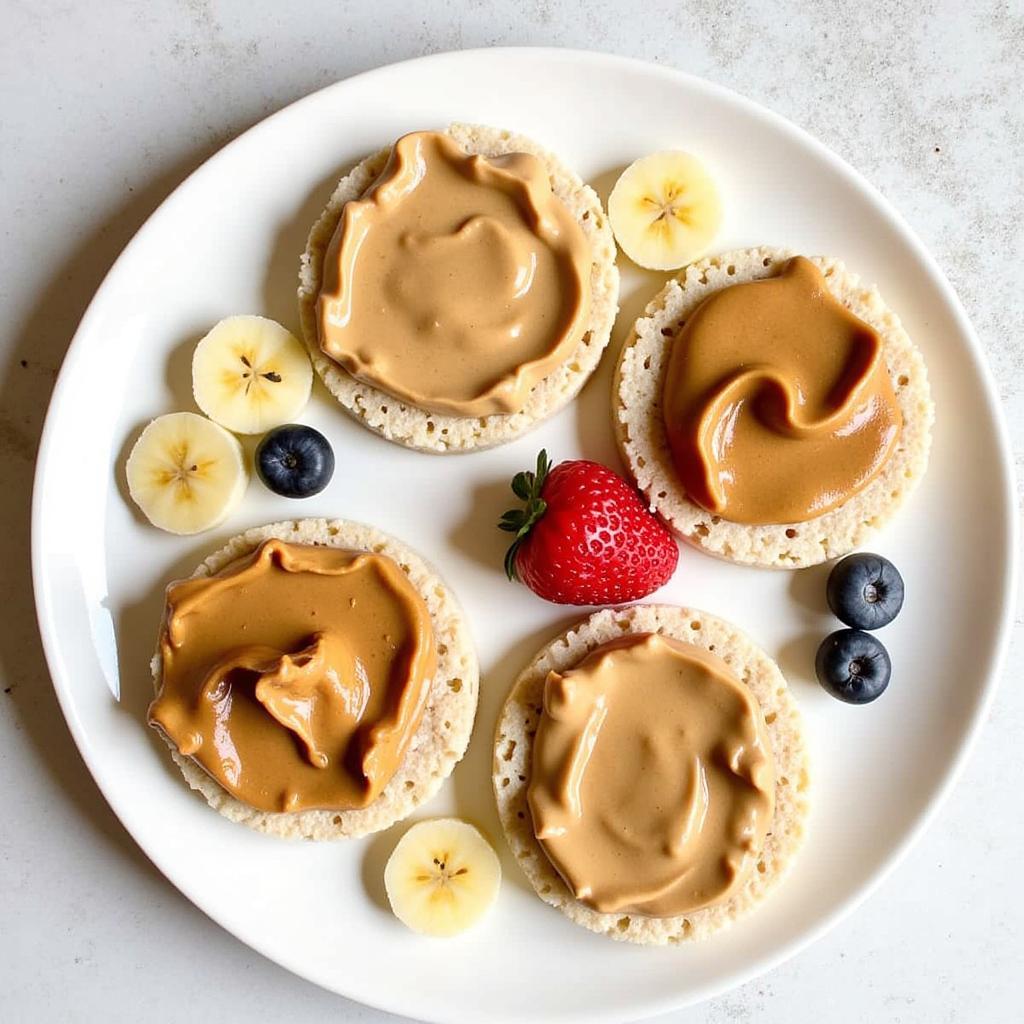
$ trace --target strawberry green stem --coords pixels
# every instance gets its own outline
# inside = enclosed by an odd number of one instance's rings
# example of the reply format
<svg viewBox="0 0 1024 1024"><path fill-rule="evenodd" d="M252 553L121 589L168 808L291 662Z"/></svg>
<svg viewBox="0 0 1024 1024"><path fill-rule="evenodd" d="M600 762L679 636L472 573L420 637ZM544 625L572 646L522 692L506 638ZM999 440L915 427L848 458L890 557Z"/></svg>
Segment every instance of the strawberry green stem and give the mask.
<svg viewBox="0 0 1024 1024"><path fill-rule="evenodd" d="M523 508L510 509L504 513L498 525L501 530L515 534L514 539L505 556L504 567L509 580L517 580L515 564L516 554L532 528L547 510L547 505L541 497L541 491L551 468L551 463L544 449L538 454L535 472L527 471L517 473L511 483L512 492L525 503Z"/></svg>

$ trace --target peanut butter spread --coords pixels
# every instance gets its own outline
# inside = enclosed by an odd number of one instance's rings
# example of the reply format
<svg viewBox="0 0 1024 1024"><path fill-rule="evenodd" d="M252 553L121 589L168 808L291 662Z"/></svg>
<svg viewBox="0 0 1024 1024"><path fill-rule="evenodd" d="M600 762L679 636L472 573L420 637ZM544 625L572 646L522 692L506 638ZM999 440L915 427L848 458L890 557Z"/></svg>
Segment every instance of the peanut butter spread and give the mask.
<svg viewBox="0 0 1024 1024"><path fill-rule="evenodd" d="M467 154L449 137L439 133L418 132L399 138L382 173L359 200L348 202L325 256L317 319L321 350L356 377L406 402L435 413L466 417L514 413L524 406L531 389L571 355L585 329L589 302L590 253L588 241L570 211L551 190L544 163L523 152L490 158Z"/></svg>
<svg viewBox="0 0 1024 1024"><path fill-rule="evenodd" d="M216 575L170 584L161 639L162 677L148 719L235 797L260 810L349 809L366 806L376 798L397 770L421 717L436 666L434 635L426 605L397 565L385 556L325 547L294 545L272 539Z"/></svg>
<svg viewBox="0 0 1024 1024"><path fill-rule="evenodd" d="M691 500L724 519L745 524L775 524L805 521L827 512L862 490L878 473L894 449L903 422L886 367L880 336L833 297L815 264L796 256L774 277L732 286L713 294L696 309L673 342L663 392L663 417L676 471Z"/></svg>
<svg viewBox="0 0 1024 1024"><path fill-rule="evenodd" d="M634 634L603 644L565 674L551 672L546 680L543 711L535 739L528 799L537 840L576 898L598 912L626 912L659 918L680 915L726 899L745 880L761 849L774 812L774 767L764 719L754 697L721 660L698 647L655 634Z"/></svg>

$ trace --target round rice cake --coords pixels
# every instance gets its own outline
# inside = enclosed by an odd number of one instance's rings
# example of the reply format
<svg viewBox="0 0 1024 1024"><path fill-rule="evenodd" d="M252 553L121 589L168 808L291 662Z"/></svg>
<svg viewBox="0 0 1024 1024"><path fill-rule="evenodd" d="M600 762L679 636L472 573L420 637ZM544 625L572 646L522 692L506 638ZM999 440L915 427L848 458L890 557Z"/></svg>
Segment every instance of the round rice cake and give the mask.
<svg viewBox="0 0 1024 1024"><path fill-rule="evenodd" d="M531 153L546 165L552 190L575 216L589 242L592 256L588 326L572 354L533 388L524 407L516 413L474 417L440 415L400 401L375 386L359 381L321 351L318 342L316 304L322 281L322 262L346 203L359 197L381 172L391 152L390 146L360 162L340 180L325 209L311 230L300 266L298 297L302 334L318 375L343 408L365 426L390 441L432 454L484 449L512 441L562 408L576 395L596 367L607 344L618 309L619 278L614 240L598 196L562 160L523 135L481 125L453 124L445 131L468 153L491 157L513 152Z"/></svg>
<svg viewBox="0 0 1024 1024"><path fill-rule="evenodd" d="M493 781L499 817L512 852L538 895L575 923L616 940L648 945L665 945L706 938L752 910L781 880L803 842L808 811L809 767L801 717L778 665L733 625L704 612L669 605L635 605L625 609L602 609L547 644L516 679L500 715L496 730L493 763ZM536 840L527 799L533 757L533 740L543 708L543 689L549 671L565 672L602 643L633 633L660 633L714 652L754 694L764 715L775 765L775 809L771 827L756 868L741 889L725 901L684 915L662 918L595 911L576 900Z"/></svg>
<svg viewBox="0 0 1024 1024"><path fill-rule="evenodd" d="M621 352L614 377L612 398L614 426L619 448L631 475L653 510L677 535L708 553L735 562L765 567L800 568L841 556L861 545L870 532L888 521L921 478L927 468L934 412L924 360L894 313L887 307L876 288L864 286L837 258L810 257L823 274L831 294L880 335L887 367L904 422L895 450L869 485L842 505L806 522L772 525L750 525L727 522L689 499L675 471L663 424L661 397L673 338L700 303L711 294L732 285L774 276L794 252L765 247L730 252L695 262L667 283L636 322Z"/></svg>
<svg viewBox="0 0 1024 1024"><path fill-rule="evenodd" d="M415 808L434 795L466 751L473 726L478 696L479 669L474 646L460 607L451 591L419 555L391 536L371 526L341 520L307 519L277 523L250 529L207 558L193 573L193 578L213 575L271 538L299 544L334 547L378 553L394 559L426 604L436 638L438 663L423 716L396 773L378 797L367 807L347 810L305 810L297 812L269 812L253 808L231 795L193 759L180 754L171 740L164 736L186 781L221 815L255 830L283 838L326 840L359 836L382 830L409 815ZM159 646L151 664L155 686L160 684L162 662Z"/></svg>

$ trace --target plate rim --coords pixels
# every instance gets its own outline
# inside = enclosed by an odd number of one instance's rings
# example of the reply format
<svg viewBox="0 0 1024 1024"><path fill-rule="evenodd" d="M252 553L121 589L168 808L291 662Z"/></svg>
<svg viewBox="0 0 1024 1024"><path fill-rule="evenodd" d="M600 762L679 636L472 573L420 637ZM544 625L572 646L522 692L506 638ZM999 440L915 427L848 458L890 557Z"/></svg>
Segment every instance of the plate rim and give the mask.
<svg viewBox="0 0 1024 1024"><path fill-rule="evenodd" d="M187 189L193 178L249 136L273 131L274 122L292 115L296 107L316 101L324 92L345 89L351 83L390 73L395 69L468 60L532 57L566 63L610 66L710 95L745 110L813 152L883 213L939 290L964 340L992 416L1003 484L1003 511L1006 524L1003 545L1008 562L1001 602L1001 614L983 672L984 683L956 751L939 782L894 849L872 877L811 928L745 968L674 996L652 998L642 1004L641 1014L656 1015L705 1001L761 976L804 950L844 920L886 881L934 821L971 757L1001 681L1011 636L1019 574L1019 539L1013 526L1016 503L1015 469L1005 414L988 360L962 302L933 256L903 216L863 174L808 131L769 108L728 87L671 66L597 50L536 46L501 46L442 51L374 67L323 86L291 102L239 133L196 167L164 197L129 240L105 274L71 338L51 395L36 457L31 504L31 559L34 602L46 663L61 710L79 752L101 794L132 839L165 878L202 913L249 948L309 982L366 1006L423 1020L412 1002L400 998L387 1002L340 989L305 974L303 967L243 936L200 903L163 855L149 850L124 820L94 769L90 744L76 711L70 685L62 663L46 576L42 511L44 488L58 416L75 369L85 352L85 340L109 282L175 197ZM617 1018L588 1010L584 1016L574 1012L559 1019L595 1022Z"/></svg>

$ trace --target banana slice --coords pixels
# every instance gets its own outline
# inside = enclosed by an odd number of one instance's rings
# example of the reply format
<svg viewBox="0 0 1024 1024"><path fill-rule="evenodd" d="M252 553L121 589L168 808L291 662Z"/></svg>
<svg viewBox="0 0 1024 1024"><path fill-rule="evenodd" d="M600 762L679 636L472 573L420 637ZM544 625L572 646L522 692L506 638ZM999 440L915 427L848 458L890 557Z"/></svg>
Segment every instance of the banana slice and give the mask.
<svg viewBox="0 0 1024 1024"><path fill-rule="evenodd" d="M609 197L608 204L609 221L618 244L628 257L640 266L652 270L676 270L702 255L711 243L721 224L722 210L718 189L697 157L681 151L663 151L641 158L629 166L620 176Z"/></svg>
<svg viewBox="0 0 1024 1024"><path fill-rule="evenodd" d="M193 391L197 404L208 417L239 434L258 434L293 420L308 402L312 383L312 368L304 347L286 328L271 320L257 316L232 316L219 322L198 344L193 357Z"/></svg>
<svg viewBox="0 0 1024 1024"><path fill-rule="evenodd" d="M387 863L384 874L385 886L394 914L412 930L425 935L444 937L455 935L476 923L495 900L501 879L500 863L493 849L476 828L459 819L436 819L419 822L410 828L396 846Z"/></svg>
<svg viewBox="0 0 1024 1024"><path fill-rule="evenodd" d="M150 423L143 431L128 457L126 471L130 495L152 524L166 531L181 535L194 534L218 525L237 505L246 489L248 474L241 445L233 435L215 423L195 413L183 412L161 416Z"/></svg>

